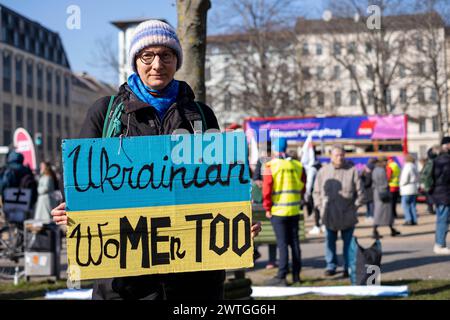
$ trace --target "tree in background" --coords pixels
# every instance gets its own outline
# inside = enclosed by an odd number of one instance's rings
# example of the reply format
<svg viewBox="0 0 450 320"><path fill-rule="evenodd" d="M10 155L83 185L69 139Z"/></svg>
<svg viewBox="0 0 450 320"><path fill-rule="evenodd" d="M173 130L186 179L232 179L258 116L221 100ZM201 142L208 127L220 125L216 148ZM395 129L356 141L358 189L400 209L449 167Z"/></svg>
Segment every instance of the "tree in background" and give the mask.
<svg viewBox="0 0 450 320"><path fill-rule="evenodd" d="M178 21L177 32L183 49L184 59L183 66L177 73L177 79L186 81L193 89L197 100L205 102L206 98L205 81L205 65L206 43L207 19L207 13L211 6L210 0L177 0L177 11Z"/></svg>

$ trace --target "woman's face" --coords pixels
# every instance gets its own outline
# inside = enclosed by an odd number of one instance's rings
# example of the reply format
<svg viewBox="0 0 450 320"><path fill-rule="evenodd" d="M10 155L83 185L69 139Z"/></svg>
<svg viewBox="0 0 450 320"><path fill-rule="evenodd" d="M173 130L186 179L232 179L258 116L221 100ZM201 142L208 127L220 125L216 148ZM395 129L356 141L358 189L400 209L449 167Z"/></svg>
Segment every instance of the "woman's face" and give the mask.
<svg viewBox="0 0 450 320"><path fill-rule="evenodd" d="M45 163L41 162L40 165L40 173L42 174L45 169L46 168Z"/></svg>
<svg viewBox="0 0 450 320"><path fill-rule="evenodd" d="M173 50L164 46L149 46L141 51L137 56L136 61L136 67L140 78L145 85L155 90L163 90L173 79L176 71L177 63L177 57Z"/></svg>

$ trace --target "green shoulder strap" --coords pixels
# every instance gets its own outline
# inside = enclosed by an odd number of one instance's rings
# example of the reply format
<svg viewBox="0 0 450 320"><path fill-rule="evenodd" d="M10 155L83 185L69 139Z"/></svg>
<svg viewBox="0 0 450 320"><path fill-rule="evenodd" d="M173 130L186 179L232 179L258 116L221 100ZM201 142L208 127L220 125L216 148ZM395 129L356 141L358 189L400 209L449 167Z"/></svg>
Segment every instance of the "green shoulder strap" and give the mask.
<svg viewBox="0 0 450 320"><path fill-rule="evenodd" d="M114 103L115 95L112 95L110 99L107 111L105 117L103 129L102 134L102 138L108 137L107 136L107 132L108 128L111 118L111 110Z"/></svg>
<svg viewBox="0 0 450 320"><path fill-rule="evenodd" d="M202 108L200 104L196 101L194 101L198 109L202 119L203 130L205 131L208 130L208 129L205 116Z"/></svg>
<svg viewBox="0 0 450 320"><path fill-rule="evenodd" d="M102 135L103 138L115 137L119 135L122 129L121 116L124 109L123 101L116 105L114 99L115 101L115 96L112 96L109 103L107 113L105 119Z"/></svg>

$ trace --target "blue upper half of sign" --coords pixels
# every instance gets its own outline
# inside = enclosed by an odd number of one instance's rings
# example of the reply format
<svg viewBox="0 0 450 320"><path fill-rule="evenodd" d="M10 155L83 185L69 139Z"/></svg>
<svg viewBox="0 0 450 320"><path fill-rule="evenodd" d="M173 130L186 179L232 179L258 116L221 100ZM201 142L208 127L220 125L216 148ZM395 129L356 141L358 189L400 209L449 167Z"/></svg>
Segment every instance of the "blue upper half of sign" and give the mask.
<svg viewBox="0 0 450 320"><path fill-rule="evenodd" d="M250 183L246 141L244 132L232 132L230 133L217 133L135 137L120 138L63 140L62 147L66 202L68 211L75 211L143 207L222 202L250 201Z"/></svg>

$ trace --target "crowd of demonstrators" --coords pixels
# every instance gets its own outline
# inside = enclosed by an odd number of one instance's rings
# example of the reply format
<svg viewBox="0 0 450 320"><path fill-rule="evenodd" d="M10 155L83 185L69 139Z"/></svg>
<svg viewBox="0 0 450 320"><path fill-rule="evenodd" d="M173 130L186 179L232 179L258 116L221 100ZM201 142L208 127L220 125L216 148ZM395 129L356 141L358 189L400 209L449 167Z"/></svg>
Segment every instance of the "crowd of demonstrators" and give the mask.
<svg viewBox="0 0 450 320"><path fill-rule="evenodd" d="M179 39L174 28L165 22L158 20L147 20L137 26L131 38L129 54L130 66L133 72L114 97L106 96L96 101L89 110L80 132L79 138L102 138L108 107L123 105L125 109L113 127L111 132L107 131L107 136L148 136L172 134L176 129L183 129L194 135L194 121L203 121L202 130L219 129L217 118L211 108L205 104L196 102L194 92L186 82L174 80L175 73L182 66L183 54ZM164 299L219 300L224 298L225 270L190 272L122 277L94 280L92 299L146 299L157 300ZM67 224L66 204L64 202L52 210L52 215L55 222L62 225ZM251 228L252 238L260 231L260 224L253 224Z"/></svg>
<svg viewBox="0 0 450 320"><path fill-rule="evenodd" d="M419 178L419 173L417 167L415 163L415 158L411 154L407 154L405 158L405 163L402 169L400 179L400 187L401 203L404 215L405 220L404 225L417 225L416 198L418 194Z"/></svg>
<svg viewBox="0 0 450 320"><path fill-rule="evenodd" d="M266 211L266 217L270 219L275 234L280 257L278 271L277 275L265 284L272 286L283 286L287 285L287 277L289 270L289 246L291 250L292 262L292 279L293 283L300 283L301 261L301 257L300 242L298 234L299 228L299 216L301 212L301 201L305 191L306 175L304 168L300 162L287 156L286 152L287 146L287 141L283 138L273 138L271 147L273 159L265 164L265 169L263 177L263 206Z"/></svg>
<svg viewBox="0 0 450 320"><path fill-rule="evenodd" d="M392 192L392 187L389 183L386 166L387 168L388 158L382 156L377 159L376 165L372 173L374 208L373 238L378 239L382 237L378 231L378 227L383 226L389 226L391 232L391 236L395 237L401 233L393 227L394 225L395 217L392 204L392 199L395 197L396 191Z"/></svg>
<svg viewBox="0 0 450 320"><path fill-rule="evenodd" d="M399 165L392 156L387 158L386 171L389 188L391 195L390 202L392 213L395 220L397 217L397 209L396 209L398 201L400 197L400 175L401 169Z"/></svg>
<svg viewBox="0 0 450 320"><path fill-rule="evenodd" d="M367 163L364 167L361 173L361 178L365 192L366 196L366 221L373 224L374 210L373 188L372 177L372 173L374 169L377 160L374 158L370 158Z"/></svg>
<svg viewBox="0 0 450 320"><path fill-rule="evenodd" d="M450 215L449 217L450 207L450 137L448 136L442 139L441 144L441 150L439 150L437 155L432 161L433 166L432 171L432 175L433 185L430 193L432 200L436 207L436 222L435 243L433 251L437 254L441 254L450 255L450 250L446 244L446 237L448 232Z"/></svg>
<svg viewBox="0 0 450 320"><path fill-rule="evenodd" d="M360 177L355 167L345 159L345 152L342 146L336 146L332 147L331 156L331 162L323 166L319 171L315 181L313 194L315 204L320 210L326 230L325 244L326 276L334 276L338 265L336 249L336 242L340 231L343 242L344 270L344 277L348 277L349 257L349 250L355 226L358 222L357 209L365 204L365 194Z"/></svg>

